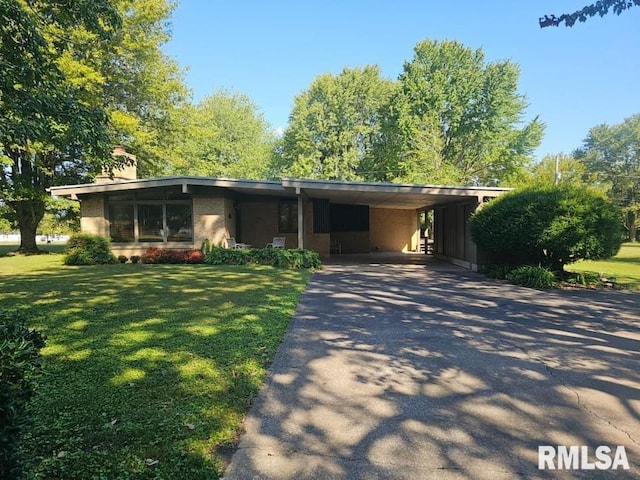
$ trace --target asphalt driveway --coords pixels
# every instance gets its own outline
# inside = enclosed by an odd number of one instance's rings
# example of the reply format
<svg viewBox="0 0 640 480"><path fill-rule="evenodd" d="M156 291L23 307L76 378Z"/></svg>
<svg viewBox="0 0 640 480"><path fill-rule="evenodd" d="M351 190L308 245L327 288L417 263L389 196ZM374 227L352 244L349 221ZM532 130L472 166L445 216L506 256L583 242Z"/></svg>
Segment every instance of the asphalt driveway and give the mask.
<svg viewBox="0 0 640 480"><path fill-rule="evenodd" d="M429 265L361 264L330 265L314 275L273 364L265 386L245 422L246 432L226 474L225 479L374 479L407 478L471 479L556 478L640 478L640 295L627 292L582 290L543 292L495 282L450 265L434 263ZM538 471L538 446L589 446L591 463L595 446L625 447L630 470Z"/></svg>

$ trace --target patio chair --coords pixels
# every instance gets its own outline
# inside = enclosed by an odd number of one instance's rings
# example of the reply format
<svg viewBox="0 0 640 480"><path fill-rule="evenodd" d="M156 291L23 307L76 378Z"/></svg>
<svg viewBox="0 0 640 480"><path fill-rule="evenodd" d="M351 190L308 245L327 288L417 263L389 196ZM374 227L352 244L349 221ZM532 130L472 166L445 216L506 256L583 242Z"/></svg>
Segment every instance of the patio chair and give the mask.
<svg viewBox="0 0 640 480"><path fill-rule="evenodd" d="M243 243L236 242L235 237L231 237L226 240L228 250L229 249L243 249L248 248L251 246L250 245Z"/></svg>
<svg viewBox="0 0 640 480"><path fill-rule="evenodd" d="M285 245L286 237L273 237L273 241L267 244L265 248L285 248Z"/></svg>

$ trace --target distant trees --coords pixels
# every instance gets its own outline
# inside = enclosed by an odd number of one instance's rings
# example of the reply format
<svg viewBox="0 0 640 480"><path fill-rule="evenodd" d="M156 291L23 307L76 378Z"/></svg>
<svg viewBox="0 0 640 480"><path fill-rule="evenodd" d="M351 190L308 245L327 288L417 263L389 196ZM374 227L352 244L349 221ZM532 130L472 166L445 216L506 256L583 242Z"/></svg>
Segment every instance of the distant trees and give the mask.
<svg viewBox="0 0 640 480"><path fill-rule="evenodd" d="M207 97L195 105L186 105L176 113L174 120L173 143L167 155L170 161L166 168L168 173L210 176L222 176L238 178L263 179L272 176L272 163L277 137L254 103L246 95L235 92L220 90Z"/></svg>
<svg viewBox="0 0 640 480"><path fill-rule="evenodd" d="M317 77L309 89L297 97L285 135L279 171L290 175L316 178L468 184L496 184L514 171L524 167L541 139L544 125L536 119L524 124L525 98L517 92L519 69L509 61L486 63L481 48L474 51L455 41L441 42L426 40L416 45L414 58L405 64L403 72L395 82L381 78L379 68L374 66L344 70L338 75L324 75Z"/></svg>
<svg viewBox="0 0 640 480"><path fill-rule="evenodd" d="M381 158L376 155L383 141L382 132L383 109L387 107L394 87L393 82L381 77L378 66L367 66L362 68L346 68L338 75L327 74L317 77L309 88L295 98L289 126L285 132L280 169L282 174L296 177L353 180L362 180L376 178Z"/></svg>
<svg viewBox="0 0 640 480"><path fill-rule="evenodd" d="M604 124L591 128L582 146L575 153L575 157L582 162L593 183L606 190L611 200L622 207L624 215L624 220L628 241L638 241L638 225L640 214L640 114L635 114L619 124L611 126Z"/></svg>
<svg viewBox="0 0 640 480"><path fill-rule="evenodd" d="M464 184L478 183L487 185L499 183L505 176L527 164L535 147L540 143L544 126L536 119L524 124L522 116L527 105L524 96L517 92L519 72L518 66L508 61L486 63L482 49L472 50L455 41L438 41L425 40L416 45L414 58L405 64L399 79L399 95L395 100L393 125L399 142L393 154L399 168L398 177L412 181Z"/></svg>

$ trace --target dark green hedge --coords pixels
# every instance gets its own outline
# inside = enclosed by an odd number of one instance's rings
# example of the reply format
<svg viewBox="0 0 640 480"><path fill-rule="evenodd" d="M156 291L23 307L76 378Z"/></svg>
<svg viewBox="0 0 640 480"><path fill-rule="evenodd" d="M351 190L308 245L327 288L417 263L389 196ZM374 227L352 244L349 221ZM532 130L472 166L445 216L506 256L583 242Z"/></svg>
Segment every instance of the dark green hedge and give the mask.
<svg viewBox="0 0 640 480"><path fill-rule="evenodd" d="M212 247L205 255L204 263L213 265L228 264L234 265L257 264L269 265L280 268L293 269L305 268L310 269L317 269L321 267L320 255L316 251L301 249L276 249L272 248L252 249L228 249L220 247Z"/></svg>
<svg viewBox="0 0 640 480"><path fill-rule="evenodd" d="M17 445L20 434L27 420L26 411L27 404L34 392L37 377L41 370L39 350L44 346L44 339L37 330L29 330L26 326L25 316L18 312L0 311L0 478L5 479L20 478L21 468L17 453Z"/></svg>
<svg viewBox="0 0 640 480"><path fill-rule="evenodd" d="M564 265L582 259L600 259L609 258L616 254L622 243L621 212L597 193L584 188L562 186L558 187L534 187L506 194L490 202L471 218L471 231L474 241L493 256L495 262L513 265L541 265L561 272Z"/></svg>

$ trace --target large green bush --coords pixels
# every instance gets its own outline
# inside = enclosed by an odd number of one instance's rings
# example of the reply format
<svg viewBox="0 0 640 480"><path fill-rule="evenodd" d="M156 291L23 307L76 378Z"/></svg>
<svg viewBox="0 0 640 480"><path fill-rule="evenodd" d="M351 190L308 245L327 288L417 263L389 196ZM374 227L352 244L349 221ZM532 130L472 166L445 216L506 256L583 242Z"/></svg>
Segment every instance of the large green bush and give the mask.
<svg viewBox="0 0 640 480"><path fill-rule="evenodd" d="M41 370L39 351L44 345L44 339L38 331L28 329L25 324L25 316L17 312L0 311L0 479L12 479L20 477L21 470L17 452L17 446L19 435L27 420L26 411L27 403L33 395L36 379Z"/></svg>
<svg viewBox="0 0 640 480"><path fill-rule="evenodd" d="M622 234L619 210L595 192L582 188L562 186L558 187L534 187L508 193L490 202L471 218L471 231L474 241L493 256L496 263L507 263L513 265L541 265L561 272L564 265L582 259L600 259L609 258L616 254L622 243Z"/></svg>
<svg viewBox="0 0 640 480"><path fill-rule="evenodd" d="M90 234L81 233L72 236L66 244L64 262L67 265L88 265L117 263L117 260L111 250L110 239Z"/></svg>
<svg viewBox="0 0 640 480"><path fill-rule="evenodd" d="M312 269L320 268L321 264L320 257L318 253L312 250L298 249L276 249L272 248L252 249L228 249L220 247L212 247L205 257L204 262L213 265L227 264L238 265L251 264L249 263L268 265L280 268L291 269L297 269L301 268Z"/></svg>

